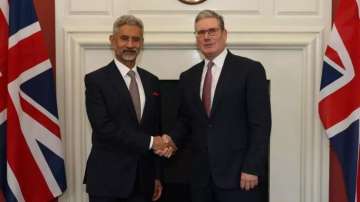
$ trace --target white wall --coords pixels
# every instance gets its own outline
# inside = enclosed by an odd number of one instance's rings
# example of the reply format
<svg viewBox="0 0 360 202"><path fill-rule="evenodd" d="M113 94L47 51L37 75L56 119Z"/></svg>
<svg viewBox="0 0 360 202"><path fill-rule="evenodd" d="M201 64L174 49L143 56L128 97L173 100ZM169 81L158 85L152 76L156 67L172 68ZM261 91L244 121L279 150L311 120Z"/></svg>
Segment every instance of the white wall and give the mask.
<svg viewBox="0 0 360 202"><path fill-rule="evenodd" d="M330 0L209 0L199 5L187 5L174 0L56 0L57 81L60 117L62 133L65 141L68 189L61 201L78 202L88 200L82 180L84 173L85 164L90 147L91 134L84 107L84 87L83 78L85 74L106 64L113 58L108 43L108 36L112 28L112 22L117 16L128 13L133 14L143 19L145 26L145 48L140 60L144 67L157 75L162 79L177 79L179 73L201 59L194 45L193 20L198 11L204 9L214 9L224 15L226 26L229 32L229 47L233 52L261 61L265 67L267 76L271 81L271 97L273 124L271 137L270 172L270 202L328 202L328 145L326 137L322 135L317 113L316 101L318 96L323 49L330 24L330 16L331 4Z"/></svg>

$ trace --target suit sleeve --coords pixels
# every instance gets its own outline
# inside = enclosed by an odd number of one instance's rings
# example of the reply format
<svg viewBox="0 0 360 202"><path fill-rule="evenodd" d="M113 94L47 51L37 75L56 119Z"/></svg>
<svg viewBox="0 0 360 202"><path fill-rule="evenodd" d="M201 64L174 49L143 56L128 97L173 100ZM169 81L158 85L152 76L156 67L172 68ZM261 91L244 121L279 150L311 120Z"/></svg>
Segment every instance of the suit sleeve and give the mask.
<svg viewBox="0 0 360 202"><path fill-rule="evenodd" d="M260 63L256 63L250 70L246 83L247 87L246 91L247 101L249 138L249 145L247 153L245 159L243 168L243 172L244 172L256 175L262 175L264 171L265 167L266 160L268 156L269 141L271 126L271 116L270 103L269 88L264 69Z"/></svg>
<svg viewBox="0 0 360 202"><path fill-rule="evenodd" d="M159 97L158 95L156 98L155 105L155 112L157 112L155 115L156 119L155 124L156 122L156 129L157 133L153 135L155 136L159 136L162 134L161 127L162 129L161 120L161 113L162 115L161 106L161 93ZM152 156L153 155L155 159L155 175L156 179L162 180L163 178L163 159L157 155L156 156L153 152ZM160 83L158 78L156 78L155 83L155 90L156 92L160 92Z"/></svg>
<svg viewBox="0 0 360 202"><path fill-rule="evenodd" d="M85 94L86 104L86 108L89 120L93 130L93 135L96 141L93 140L93 144L101 144L112 145L116 147L120 145L127 147L131 151L139 152L140 153L148 151L150 142L150 136L144 133L140 130L131 129L131 127L123 126L116 125L110 115L108 111L109 110L106 104L104 95L100 85L95 77L90 77L88 74L85 78L85 83L86 89Z"/></svg>
<svg viewBox="0 0 360 202"><path fill-rule="evenodd" d="M176 122L174 127L172 131L171 130L170 135L173 140L178 148L183 144L184 144L184 139L185 141L187 135L190 134L190 123L189 125L190 120L190 116L187 107L185 98L186 86L186 82L184 79L183 72L180 76L180 78L178 86L179 100L180 100L176 118Z"/></svg>

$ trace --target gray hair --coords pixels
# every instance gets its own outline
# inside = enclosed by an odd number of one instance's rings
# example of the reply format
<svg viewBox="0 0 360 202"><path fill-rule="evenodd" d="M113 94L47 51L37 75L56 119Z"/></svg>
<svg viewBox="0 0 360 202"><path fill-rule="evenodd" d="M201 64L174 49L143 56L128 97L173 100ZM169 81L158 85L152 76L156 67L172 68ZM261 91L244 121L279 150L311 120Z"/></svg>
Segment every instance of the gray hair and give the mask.
<svg viewBox="0 0 360 202"><path fill-rule="evenodd" d="M203 10L199 12L195 19L195 23L193 24L196 24L199 20L207 18L216 18L218 21L220 27L223 31L225 29L225 25L224 21L223 16L222 16L214 11L212 10Z"/></svg>
<svg viewBox="0 0 360 202"><path fill-rule="evenodd" d="M139 27L141 30L141 34L143 37L144 30L144 26L142 20L132 15L125 15L118 17L114 23L113 24L113 34L116 34L119 30L120 27L126 25L133 25Z"/></svg>

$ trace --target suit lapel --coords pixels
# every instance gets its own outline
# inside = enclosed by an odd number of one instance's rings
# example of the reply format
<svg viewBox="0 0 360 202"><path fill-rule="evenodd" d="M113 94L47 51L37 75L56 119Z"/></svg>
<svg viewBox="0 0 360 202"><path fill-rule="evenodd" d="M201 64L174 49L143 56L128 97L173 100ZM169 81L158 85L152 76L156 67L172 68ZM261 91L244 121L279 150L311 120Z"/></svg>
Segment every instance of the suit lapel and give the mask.
<svg viewBox="0 0 360 202"><path fill-rule="evenodd" d="M230 72L231 66L231 59L232 55L229 50L228 53L225 59L223 67L216 87L215 90L210 116L214 116L214 115L223 96L222 95L223 91L224 93L225 83L226 81L228 76L231 75L231 70Z"/></svg>
<svg viewBox="0 0 360 202"><path fill-rule="evenodd" d="M129 91L123 78L120 72L113 61L109 64L109 68L108 75L109 81L117 92L119 93L119 100L123 100L124 105L127 106L128 110L129 110L132 117L136 120L137 120L136 114L131 98Z"/></svg>
<svg viewBox="0 0 360 202"><path fill-rule="evenodd" d="M200 113L206 118L208 118L207 114L202 103L202 101L200 97L200 95L201 81L204 64L204 61L200 62L195 69L194 77L193 79L194 83L192 84L191 84L190 88L194 88L194 86L196 87L194 93L195 102L194 104L196 105L195 108L200 109L199 113Z"/></svg>
<svg viewBox="0 0 360 202"><path fill-rule="evenodd" d="M148 111L150 106L149 105L151 97L151 84L148 78L144 73L141 68L137 67L138 73L139 73L142 84L144 90L145 96L145 102L143 112L142 114L140 123L142 123L142 121L146 115Z"/></svg>

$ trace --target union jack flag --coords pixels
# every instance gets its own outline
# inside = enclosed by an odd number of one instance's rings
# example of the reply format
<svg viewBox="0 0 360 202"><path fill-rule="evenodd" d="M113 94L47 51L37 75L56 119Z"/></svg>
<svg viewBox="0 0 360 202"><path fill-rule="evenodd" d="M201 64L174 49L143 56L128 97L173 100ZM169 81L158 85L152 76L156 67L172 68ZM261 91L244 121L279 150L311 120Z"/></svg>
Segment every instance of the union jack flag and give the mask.
<svg viewBox="0 0 360 202"><path fill-rule="evenodd" d="M0 179L7 202L19 201L34 202L48 202L62 194L66 188L64 165L64 156L59 126L52 65L50 63L40 26L38 21L32 0L0 0L0 117L0 144L6 147L5 158L0 156Z"/></svg>
<svg viewBox="0 0 360 202"><path fill-rule="evenodd" d="M360 33L359 0L340 0L337 11L335 15L334 22L327 48L325 53L321 85L319 107L319 114L327 135L330 140L330 180L329 201L334 202L360 202L360 165L359 156L360 112Z"/></svg>
<svg viewBox="0 0 360 202"><path fill-rule="evenodd" d="M8 24L8 6L7 1L1 0L0 1L0 58L0 202L4 201L3 198L2 190L5 184L6 174L5 170L6 168L6 162L5 158L6 156L5 150L5 146L6 116L6 107L5 103L6 89L6 74L7 58Z"/></svg>

